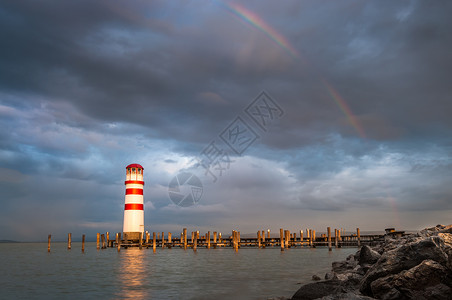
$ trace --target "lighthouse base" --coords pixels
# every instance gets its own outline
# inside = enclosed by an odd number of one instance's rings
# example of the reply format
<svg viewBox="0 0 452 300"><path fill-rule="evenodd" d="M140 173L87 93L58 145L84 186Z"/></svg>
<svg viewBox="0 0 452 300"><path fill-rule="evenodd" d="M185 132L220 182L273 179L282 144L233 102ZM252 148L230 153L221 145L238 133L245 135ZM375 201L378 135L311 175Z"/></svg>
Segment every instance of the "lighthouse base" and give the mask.
<svg viewBox="0 0 452 300"><path fill-rule="evenodd" d="M123 232L123 239L126 241L139 241L141 232ZM142 237L143 239L144 237L144 233Z"/></svg>

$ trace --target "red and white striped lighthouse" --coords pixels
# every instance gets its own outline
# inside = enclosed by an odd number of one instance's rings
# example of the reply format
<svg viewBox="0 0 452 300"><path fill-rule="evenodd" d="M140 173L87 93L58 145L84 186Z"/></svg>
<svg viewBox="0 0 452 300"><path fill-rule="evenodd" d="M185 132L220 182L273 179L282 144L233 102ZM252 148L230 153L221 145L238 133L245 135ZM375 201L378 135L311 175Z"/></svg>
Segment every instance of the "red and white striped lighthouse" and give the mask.
<svg viewBox="0 0 452 300"><path fill-rule="evenodd" d="M126 184L125 200L124 217L123 230L124 234L128 234L129 236L133 236L144 232L144 220L143 189L144 185L143 176L143 172L144 168L139 164L131 164L126 167L126 177L125 186Z"/></svg>

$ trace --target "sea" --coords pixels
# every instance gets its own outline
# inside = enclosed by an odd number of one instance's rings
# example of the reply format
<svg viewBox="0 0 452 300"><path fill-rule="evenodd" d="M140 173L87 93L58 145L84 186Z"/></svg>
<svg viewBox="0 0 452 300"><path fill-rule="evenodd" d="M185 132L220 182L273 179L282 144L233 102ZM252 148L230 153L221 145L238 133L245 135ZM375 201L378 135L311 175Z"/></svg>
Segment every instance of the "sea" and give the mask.
<svg viewBox="0 0 452 300"><path fill-rule="evenodd" d="M291 248L281 252L279 247L255 248L241 248L236 252L230 248L222 248L212 249L198 248L196 252L191 249L184 250L180 248L164 249L157 248L155 253L150 249L127 248L117 252L116 248L96 250L96 243L86 243L84 254L81 250L81 243L73 242L71 251L67 249L67 243L52 242L51 251L47 252L47 243L0 243L0 299L232 299L266 299L284 296L290 298L302 284L311 283L313 274L322 277L331 270L331 262L343 260L350 254L356 252L357 248L340 248L329 251L326 247L310 248Z"/></svg>

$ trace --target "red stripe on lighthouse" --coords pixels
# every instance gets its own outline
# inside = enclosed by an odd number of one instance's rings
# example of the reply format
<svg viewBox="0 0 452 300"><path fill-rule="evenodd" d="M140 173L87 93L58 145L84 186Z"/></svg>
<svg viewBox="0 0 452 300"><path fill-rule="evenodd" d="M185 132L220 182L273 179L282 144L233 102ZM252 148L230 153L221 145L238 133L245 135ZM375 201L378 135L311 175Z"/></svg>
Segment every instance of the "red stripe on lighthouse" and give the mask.
<svg viewBox="0 0 452 300"><path fill-rule="evenodd" d="M144 185L144 181L132 180L128 180L124 182L126 183L124 184L140 184Z"/></svg>
<svg viewBox="0 0 452 300"><path fill-rule="evenodd" d="M129 194L138 195L143 195L143 189L131 188L127 188L126 191L126 195L131 195Z"/></svg>
<svg viewBox="0 0 452 300"><path fill-rule="evenodd" d="M125 204L125 210L144 210L144 208L143 204L139 204L133 203L131 204Z"/></svg>

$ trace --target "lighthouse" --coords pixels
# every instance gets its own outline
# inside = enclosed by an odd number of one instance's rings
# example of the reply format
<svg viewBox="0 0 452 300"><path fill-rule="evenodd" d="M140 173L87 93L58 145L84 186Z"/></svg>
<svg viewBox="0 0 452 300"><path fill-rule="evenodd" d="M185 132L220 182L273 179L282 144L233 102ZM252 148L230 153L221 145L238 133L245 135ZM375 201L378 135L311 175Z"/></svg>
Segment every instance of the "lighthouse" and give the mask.
<svg viewBox="0 0 452 300"><path fill-rule="evenodd" d="M139 234L144 232L144 216L143 193L144 182L143 177L143 172L144 168L139 164L131 164L126 167L126 179L125 184L126 188L125 195L124 220L123 227L124 238L130 240L139 238Z"/></svg>

